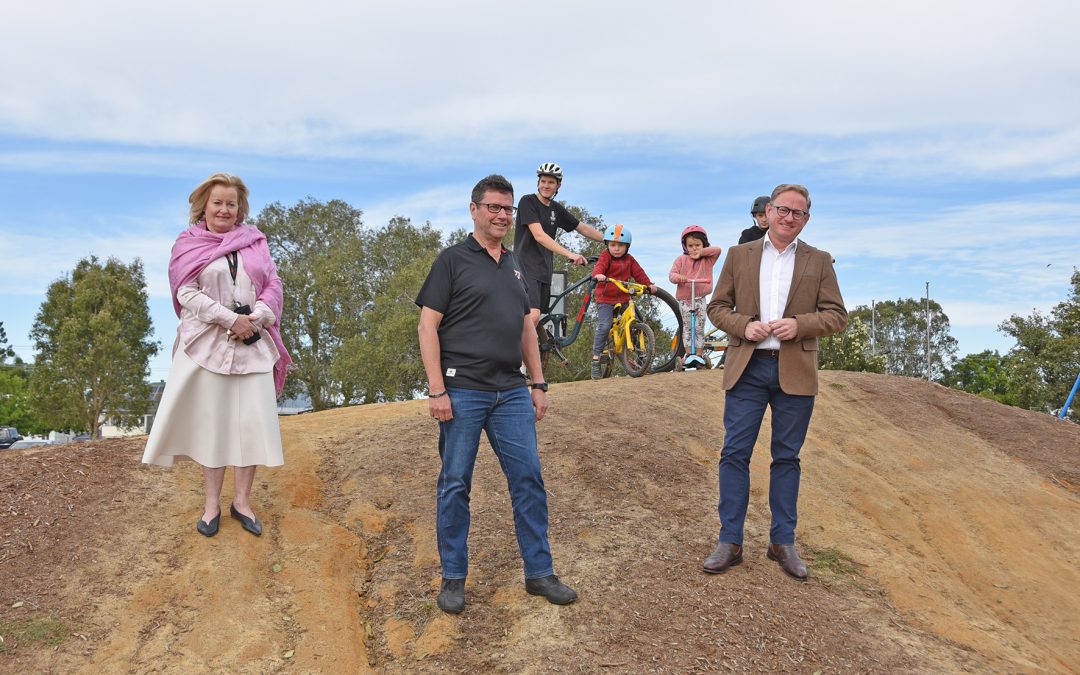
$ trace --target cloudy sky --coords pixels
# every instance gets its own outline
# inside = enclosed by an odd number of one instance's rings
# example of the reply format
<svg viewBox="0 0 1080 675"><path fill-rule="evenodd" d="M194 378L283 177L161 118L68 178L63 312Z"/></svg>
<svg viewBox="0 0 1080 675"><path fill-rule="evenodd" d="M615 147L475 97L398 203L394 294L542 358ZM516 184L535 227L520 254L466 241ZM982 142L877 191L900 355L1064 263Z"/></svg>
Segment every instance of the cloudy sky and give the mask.
<svg viewBox="0 0 1080 675"><path fill-rule="evenodd" d="M535 188L534 166L554 160L567 172L560 198L632 228L635 254L654 278L665 279L685 224L701 223L724 248L736 243L753 199L781 182L804 182L812 192L814 208L803 239L834 254L847 305L924 295L926 281L949 317L962 354L1013 346L995 327L1010 315L1048 309L1066 297L1072 268L1080 263L1080 47L1075 35L1080 5L1067 1L900 2L563 2L266 1L156 3L41 1L0 7L0 251L0 320L23 359L33 359L28 333L48 285L89 254L144 260L161 354L152 364L153 379L166 377L174 327L165 274L170 244L185 223L187 194L203 177L219 169L242 175L251 188L254 213L268 202L340 198L363 210L370 227L398 214L448 230L467 225L468 190L483 174L503 172L523 195Z"/></svg>

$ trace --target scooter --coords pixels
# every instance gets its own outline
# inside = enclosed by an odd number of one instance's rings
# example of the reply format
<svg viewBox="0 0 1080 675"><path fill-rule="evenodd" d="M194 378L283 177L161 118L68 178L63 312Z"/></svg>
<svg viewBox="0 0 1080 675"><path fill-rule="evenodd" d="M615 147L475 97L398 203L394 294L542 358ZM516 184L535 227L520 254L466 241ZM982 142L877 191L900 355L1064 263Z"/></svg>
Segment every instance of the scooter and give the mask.
<svg viewBox="0 0 1080 675"><path fill-rule="evenodd" d="M710 366L703 357L697 354L696 335L696 328L697 308L695 288L695 282L703 282L706 280L699 280L691 279L691 294L692 302L690 312L690 335L691 341L689 351L684 360L682 365L684 369L692 369L707 368Z"/></svg>

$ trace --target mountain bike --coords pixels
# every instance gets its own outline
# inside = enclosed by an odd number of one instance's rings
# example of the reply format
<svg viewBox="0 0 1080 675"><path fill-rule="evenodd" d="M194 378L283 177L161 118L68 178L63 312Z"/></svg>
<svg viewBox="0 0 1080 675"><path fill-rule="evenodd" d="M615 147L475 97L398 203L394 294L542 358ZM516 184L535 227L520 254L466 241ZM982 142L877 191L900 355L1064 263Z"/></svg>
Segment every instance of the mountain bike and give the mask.
<svg viewBox="0 0 1080 675"><path fill-rule="evenodd" d="M652 328L644 322L639 320L635 309L634 296L648 293L648 286L632 282L608 278L607 282L613 284L621 291L629 295L628 302L615 304L612 327L609 332L606 346L601 358L602 363L607 358L601 377L609 377L613 367L614 357L618 357L628 375L632 377L639 377L648 373L651 369L655 345L655 338Z"/></svg>
<svg viewBox="0 0 1080 675"><path fill-rule="evenodd" d="M586 313L593 299L596 282L587 275L558 292L553 292L547 307L542 313L537 327L543 366L546 370L553 358L564 366L572 366L564 350L575 342L587 320ZM672 370L682 355L682 319L677 300L667 291L658 288L655 294L638 298L636 305L637 318L651 328L654 334L654 348L650 366L650 372L663 372ZM571 297L583 289L584 294L571 327L570 314L566 311ZM574 368L588 369L588 363L574 363ZM595 264L597 256L587 258L590 264Z"/></svg>

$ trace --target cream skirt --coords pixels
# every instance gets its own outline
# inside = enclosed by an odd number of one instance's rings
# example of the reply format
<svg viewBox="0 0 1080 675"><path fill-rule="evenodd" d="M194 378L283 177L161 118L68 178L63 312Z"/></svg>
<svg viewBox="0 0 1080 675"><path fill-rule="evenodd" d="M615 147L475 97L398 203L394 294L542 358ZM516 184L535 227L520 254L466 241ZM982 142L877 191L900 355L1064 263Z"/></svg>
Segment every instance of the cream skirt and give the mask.
<svg viewBox="0 0 1080 675"><path fill-rule="evenodd" d="M171 370L141 462L171 467L175 458L189 458L206 467L241 466L279 466L283 464L283 456L272 372L234 375L216 374L199 366L179 347L175 353Z"/></svg>

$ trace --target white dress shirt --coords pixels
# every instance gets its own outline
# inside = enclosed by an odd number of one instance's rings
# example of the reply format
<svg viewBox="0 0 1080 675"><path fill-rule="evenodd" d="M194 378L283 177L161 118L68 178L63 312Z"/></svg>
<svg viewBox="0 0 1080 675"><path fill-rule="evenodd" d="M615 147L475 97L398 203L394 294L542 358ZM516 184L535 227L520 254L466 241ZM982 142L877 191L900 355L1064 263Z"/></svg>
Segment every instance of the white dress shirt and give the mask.
<svg viewBox="0 0 1080 675"><path fill-rule="evenodd" d="M792 283L796 248L798 243L797 239L781 251L776 248L766 233L759 273L759 301L760 321L765 323L782 318ZM780 339L774 335L770 335L756 345L755 349L780 349Z"/></svg>

